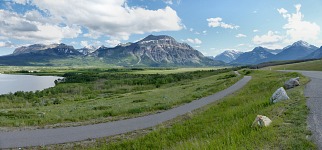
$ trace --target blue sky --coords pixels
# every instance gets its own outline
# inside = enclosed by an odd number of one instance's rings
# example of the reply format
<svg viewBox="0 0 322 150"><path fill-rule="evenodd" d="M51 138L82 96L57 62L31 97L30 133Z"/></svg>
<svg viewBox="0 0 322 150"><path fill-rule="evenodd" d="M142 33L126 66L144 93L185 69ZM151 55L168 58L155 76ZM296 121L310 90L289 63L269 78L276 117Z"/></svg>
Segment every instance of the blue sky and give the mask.
<svg viewBox="0 0 322 150"><path fill-rule="evenodd" d="M233 0L227 0L223 1L215 0L96 0L0 0L0 55L10 54L16 47L39 43L49 44L54 43L63 43L72 45L76 48L93 45L94 46L99 46L103 45L111 47L119 43L134 42L139 40L150 34L159 35L170 35L180 42L186 42L206 55L217 55L225 50L232 49L243 51L249 51L257 46L261 46L273 49L282 48L290 44L299 40L304 40L319 47L322 46L322 36L321 32L322 22L322 0L245 0L241 1Z"/></svg>

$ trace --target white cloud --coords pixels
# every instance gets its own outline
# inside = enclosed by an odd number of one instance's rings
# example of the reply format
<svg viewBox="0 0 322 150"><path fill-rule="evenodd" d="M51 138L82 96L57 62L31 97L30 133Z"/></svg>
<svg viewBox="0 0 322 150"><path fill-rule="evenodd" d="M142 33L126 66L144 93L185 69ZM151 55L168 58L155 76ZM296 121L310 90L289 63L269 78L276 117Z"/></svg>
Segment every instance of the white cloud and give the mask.
<svg viewBox="0 0 322 150"><path fill-rule="evenodd" d="M29 0L13 0L13 2L16 2L14 3L25 5L31 1Z"/></svg>
<svg viewBox="0 0 322 150"><path fill-rule="evenodd" d="M286 9L282 8L276 10L281 14L286 14L288 11Z"/></svg>
<svg viewBox="0 0 322 150"><path fill-rule="evenodd" d="M246 35L242 34L237 34L236 36L237 38L241 38L248 37Z"/></svg>
<svg viewBox="0 0 322 150"><path fill-rule="evenodd" d="M287 41L293 42L299 40L304 40L306 41L313 40L313 41L318 39L318 36L320 32L320 26L313 22L306 21L302 20L304 19L304 15L300 12L301 6L302 5L299 4L295 5L296 11L296 13L289 14L286 9L282 8L277 10L283 17L283 18L287 19L287 22L289 22L282 27L286 30L286 33L288 37Z"/></svg>
<svg viewBox="0 0 322 150"><path fill-rule="evenodd" d="M240 47L245 46L245 44L239 44L235 47Z"/></svg>
<svg viewBox="0 0 322 150"><path fill-rule="evenodd" d="M0 29L0 35L9 39L13 39L29 41L36 42L41 43L39 42L46 43L58 43L64 38L74 38L78 36L82 32L80 26L74 25L61 26L58 24L54 24L46 23L39 21L35 19L31 19L28 17L26 17L29 12L26 12L26 14L17 14L17 13L4 10L0 10L0 20L2 20L0 23L1 28ZM42 20L43 16L39 16L39 20Z"/></svg>
<svg viewBox="0 0 322 150"><path fill-rule="evenodd" d="M252 39L253 43L259 45L264 46L268 48L274 48L272 49L281 48L283 47L281 44L285 38L284 36L280 35L278 35L278 32L268 31L268 33L266 34L261 36L257 35Z"/></svg>
<svg viewBox="0 0 322 150"><path fill-rule="evenodd" d="M255 33L260 31L256 29L255 29L252 31Z"/></svg>
<svg viewBox="0 0 322 150"><path fill-rule="evenodd" d="M207 31L205 30L201 32L205 35L207 34Z"/></svg>
<svg viewBox="0 0 322 150"><path fill-rule="evenodd" d="M171 0L162 0L167 4L172 5L173 3L173 1Z"/></svg>
<svg viewBox="0 0 322 150"><path fill-rule="evenodd" d="M24 40L35 42L52 43L58 43L60 42L62 38L74 38L78 36L82 31L81 32L80 26L75 25L65 26L61 26L57 24L54 24L44 23L34 20L29 20L29 18L24 16L26 15L24 14L17 14L17 13L4 10L0 10L0 20L2 20L0 23L1 28L0 29L0 35L7 38L11 39Z"/></svg>
<svg viewBox="0 0 322 150"><path fill-rule="evenodd" d="M209 18L207 19L208 23L209 28L210 27L215 27L213 28L217 27L221 27L227 29L238 29L239 27L239 26L231 24L228 24L224 22L222 22L222 18L218 17L216 18Z"/></svg>
<svg viewBox="0 0 322 150"><path fill-rule="evenodd" d="M190 28L189 31L192 32L195 30L192 28Z"/></svg>
<svg viewBox="0 0 322 150"><path fill-rule="evenodd" d="M119 40L106 40L106 43L109 44L107 45L112 47L116 46L121 43Z"/></svg>
<svg viewBox="0 0 322 150"><path fill-rule="evenodd" d="M173 5L175 3L173 1L175 0L163 0L163 2L169 5ZM181 0L177 0L177 4L180 4L181 2Z"/></svg>
<svg viewBox="0 0 322 150"><path fill-rule="evenodd" d="M88 36L92 36L95 38L106 35L115 39L120 39L127 40L131 34L142 34L148 32L173 31L181 30L183 27L181 20L178 16L175 10L168 6L163 9L154 10L150 10L140 7L130 7L126 4L126 0L95 0L78 2L79 0L58 1L46 0L33 0L32 3L40 9L50 13L51 16L58 17L63 20L66 24L70 25L74 24L79 25L89 30L89 34L85 34Z"/></svg>
<svg viewBox="0 0 322 150"><path fill-rule="evenodd" d="M199 39L197 38L193 39L189 38L186 40L184 41L186 41L193 44L200 44L203 42Z"/></svg>
<svg viewBox="0 0 322 150"><path fill-rule="evenodd" d="M82 47L88 47L89 46L88 41L81 41L80 44Z"/></svg>
<svg viewBox="0 0 322 150"><path fill-rule="evenodd" d="M0 41L0 48L3 47L8 47L13 48L14 47L14 43L13 45L10 41L2 42L4 41Z"/></svg>

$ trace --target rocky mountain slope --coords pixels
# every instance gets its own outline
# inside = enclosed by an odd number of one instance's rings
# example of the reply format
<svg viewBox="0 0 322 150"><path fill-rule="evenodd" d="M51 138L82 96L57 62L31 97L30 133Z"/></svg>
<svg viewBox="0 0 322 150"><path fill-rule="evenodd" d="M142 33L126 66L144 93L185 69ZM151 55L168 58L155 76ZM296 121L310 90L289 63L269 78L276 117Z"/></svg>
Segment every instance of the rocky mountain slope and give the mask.
<svg viewBox="0 0 322 150"><path fill-rule="evenodd" d="M71 46L64 44L53 44L47 45L39 44L36 44L28 46L23 46L16 49L15 50L12 55L21 55L25 54L32 55L44 55L51 56L49 55L56 56L60 56L79 55L83 55L77 50L75 50L73 46Z"/></svg>
<svg viewBox="0 0 322 150"><path fill-rule="evenodd" d="M216 61L204 56L204 55L187 44L178 42L173 38L169 36L164 35L158 36L150 35L145 38L135 43L131 43L123 44L117 46L113 48L101 47L92 54L100 58L106 58L110 60L119 59L119 64L128 65L136 65L159 66L169 65L172 66L202 66L223 65L224 63L220 61Z"/></svg>
<svg viewBox="0 0 322 150"><path fill-rule="evenodd" d="M110 48L103 46L97 49L91 47L87 47L80 49L74 49L74 47L63 44L53 44L49 45L37 44L17 48L12 55L0 57L0 65L27 65L36 64L55 65L55 62L65 62L71 65L76 61L81 65L83 60L90 65L92 60L103 64L123 66L145 66L149 67L166 66L210 66L225 65L225 63L221 61L213 60L203 55L202 53L185 43L180 43L170 36L162 35L158 36L150 35L145 38L135 43L120 44L116 47Z"/></svg>
<svg viewBox="0 0 322 150"><path fill-rule="evenodd" d="M214 57L213 59L216 60L222 61L226 63L229 63L237 59L243 52L238 51L234 50L227 50L222 53Z"/></svg>
<svg viewBox="0 0 322 150"><path fill-rule="evenodd" d="M288 46L283 49L283 51L274 56L270 58L268 58L262 61L268 62L266 61L274 61L291 60L295 60L302 59L307 56L319 48L317 46L311 45L304 41L298 41L294 43L293 44Z"/></svg>

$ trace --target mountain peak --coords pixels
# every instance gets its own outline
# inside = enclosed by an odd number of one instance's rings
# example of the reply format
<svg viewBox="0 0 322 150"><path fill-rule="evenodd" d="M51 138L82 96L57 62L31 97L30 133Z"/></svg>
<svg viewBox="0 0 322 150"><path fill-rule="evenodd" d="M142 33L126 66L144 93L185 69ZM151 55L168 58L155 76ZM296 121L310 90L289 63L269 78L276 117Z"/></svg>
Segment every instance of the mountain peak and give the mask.
<svg viewBox="0 0 322 150"><path fill-rule="evenodd" d="M166 39L175 41L175 39L173 37L165 35L150 35L148 36L138 42L142 42L140 43L145 42L152 41L161 40L168 40Z"/></svg>
<svg viewBox="0 0 322 150"><path fill-rule="evenodd" d="M300 40L292 44L292 46L297 46L308 47L312 46L308 43L304 41Z"/></svg>
<svg viewBox="0 0 322 150"><path fill-rule="evenodd" d="M268 49L261 46L257 46L259 47L255 47L253 50L253 52L258 51L267 51L268 53Z"/></svg>
<svg viewBox="0 0 322 150"><path fill-rule="evenodd" d="M228 63L238 58L242 53L242 52L235 50L228 50L224 51L224 52L220 54L215 57L214 56L214 60L218 60Z"/></svg>

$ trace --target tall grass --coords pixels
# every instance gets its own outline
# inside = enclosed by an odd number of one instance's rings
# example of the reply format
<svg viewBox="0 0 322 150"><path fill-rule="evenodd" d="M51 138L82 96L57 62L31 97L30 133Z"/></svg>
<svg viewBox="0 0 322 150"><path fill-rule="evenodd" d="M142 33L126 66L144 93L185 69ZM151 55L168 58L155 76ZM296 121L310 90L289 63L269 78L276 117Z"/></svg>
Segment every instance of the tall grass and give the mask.
<svg viewBox="0 0 322 150"><path fill-rule="evenodd" d="M117 74L112 74L104 71L95 76L88 72L89 76L94 78L86 78L86 72L78 73L72 73L78 75L69 82L80 81L80 83L59 83L56 87L39 92L17 92L13 94L0 95L0 127L42 126L56 124L65 126L69 123L73 123L77 122L76 125L85 124L89 124L134 117L169 109L184 103L190 102L201 97L210 95L226 88L238 81L241 77L237 77L231 70L219 70L215 71L201 71L177 74L160 75L156 74L152 75L137 75L121 73ZM30 114L26 118L26 114Z"/></svg>
<svg viewBox="0 0 322 150"><path fill-rule="evenodd" d="M163 125L159 126L151 132L143 136L133 139L118 139L113 142L104 143L102 139L91 147L93 149L137 149L141 150L148 149L315 149L314 144L306 138L310 133L306 128L306 118L308 111L303 94L303 85L287 91L291 99L273 105L269 104L269 98L275 90L283 85L284 81L292 77L300 76L302 84L308 82L308 79L296 73L286 73L263 71L254 71L250 74L253 78L243 89L233 95L225 98L221 101L201 109L193 113L188 120L183 120L168 127ZM252 128L251 125L257 114L265 115L272 119L273 123L269 127L261 128Z"/></svg>

